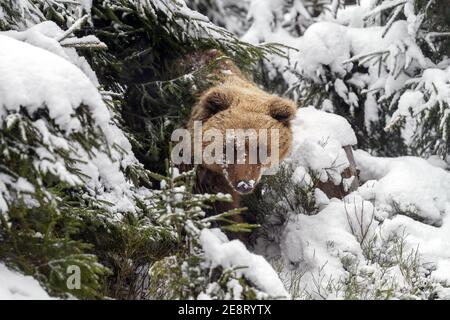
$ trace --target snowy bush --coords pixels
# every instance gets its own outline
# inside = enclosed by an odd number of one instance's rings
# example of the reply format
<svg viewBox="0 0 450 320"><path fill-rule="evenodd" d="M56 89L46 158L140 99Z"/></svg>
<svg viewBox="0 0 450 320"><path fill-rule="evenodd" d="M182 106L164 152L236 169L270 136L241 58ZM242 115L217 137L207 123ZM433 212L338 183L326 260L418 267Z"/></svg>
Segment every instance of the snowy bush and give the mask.
<svg viewBox="0 0 450 320"><path fill-rule="evenodd" d="M296 145L285 167L277 177L270 177L263 184L260 192L263 196L253 195L249 202L249 207L257 212L262 227L254 236L254 250L267 257L278 271L291 294L295 298L340 298L365 299L410 298L422 299L448 297L448 265L442 259L446 252L449 205L450 174L445 170L417 157L382 158L370 156L366 151L356 150L355 157L362 185L341 200L334 198L329 199L317 186L317 181L343 149L330 147L347 136L353 141L353 132L341 117L313 109L299 109L293 130L300 139L312 145L308 148L300 143ZM317 118L324 119L335 117L326 122L330 125L326 130L310 126ZM304 150L321 150L323 162L314 161L317 151L304 154ZM298 198L302 192L309 194L308 198ZM332 174L324 174L325 179L334 179ZM338 173L335 178L342 179ZM311 156L311 162L305 161Z"/></svg>
<svg viewBox="0 0 450 320"><path fill-rule="evenodd" d="M27 280L4 268L1 290L13 297L11 282L18 280L18 297L47 298L41 287L52 296L84 298L155 298L153 273L172 257L192 262L189 266L204 275L214 269L214 278L206 278L195 287L204 298L245 298L287 296L276 274L272 271L271 280L240 271L242 261L229 261L226 257L218 265L198 239L203 229L210 228L212 220L205 220L204 211L213 201L230 201L226 195L193 195L189 187L193 173L166 177L169 167L160 160L156 165L144 167L145 163L139 153L141 147L148 147L147 140L139 140L137 128L132 126L128 114L127 96L141 86L123 79L123 73L111 78L111 73L121 69L118 65L129 62L116 47L120 26L127 28L125 23L114 22L115 35L99 32L106 39L104 43L95 35L85 32L112 10L123 19L129 19L132 11L148 29L138 37L139 41L151 41L156 29L165 30L166 38L172 37L173 45L183 46L190 41L194 47L205 43L238 53L245 59L256 59L272 49L252 46L239 41L230 33L212 24L204 17L177 1L152 1L137 4L132 1L106 1L96 7L97 18L85 14L91 11L90 1L80 3L51 1L44 5L38 1L21 1L1 4L0 62L0 149L2 156L0 162L0 260L11 268L32 276L41 284ZM159 95L159 105L154 102L155 110L165 103L163 96L179 90L177 84L153 74L155 82L149 80L148 87ZM253 261L255 270L272 270L264 258L251 254L241 245L230 242L231 251L238 250L245 261ZM80 270L81 286L75 290L66 284L74 266ZM177 283L174 298L187 297L182 284ZM139 60L141 44L127 45ZM164 137L159 141L151 141L159 148L170 149ZM245 230L249 226L237 224L223 227L234 230ZM156 48L153 57L166 55L166 50ZM223 287L220 291L210 289L218 279ZM229 222L228 216L239 212L231 212L215 218ZM192 75L184 75L190 88L194 83ZM173 278L179 270L174 270L166 276ZM194 282L196 274L190 274L187 280ZM278 292L270 287L278 280ZM163 107L159 118L167 116ZM155 62L162 70L168 66ZM137 39L128 34L127 40ZM168 125L163 121L154 124ZM149 172L148 167L159 171ZM162 159L169 155L159 154Z"/></svg>

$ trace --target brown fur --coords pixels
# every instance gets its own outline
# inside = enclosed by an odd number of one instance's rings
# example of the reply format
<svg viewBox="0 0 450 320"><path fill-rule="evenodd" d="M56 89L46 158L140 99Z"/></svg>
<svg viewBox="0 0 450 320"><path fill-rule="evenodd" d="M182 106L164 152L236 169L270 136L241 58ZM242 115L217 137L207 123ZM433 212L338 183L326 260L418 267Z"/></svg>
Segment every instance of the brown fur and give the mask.
<svg viewBox="0 0 450 320"><path fill-rule="evenodd" d="M286 156L291 146L292 136L290 125L290 120L294 117L296 106L293 102L268 93L260 89L242 73L230 59L226 58L220 61L215 73L216 81L214 86L200 95L198 103L193 108L187 128L193 133L194 121L202 121L203 132L209 129L219 130L225 136L226 129L279 129L279 157L280 161ZM240 206L241 194L235 189L240 180L252 180L258 183L263 169L272 165L270 164L265 166L261 163L249 164L249 159L245 159L245 163L228 165L226 169L220 165L214 164L209 165L205 164L198 165L196 186L194 191L201 193L215 193L220 192L232 194L233 202L229 204L222 203L215 206L212 214L217 214ZM216 58L221 54L216 51L209 51L189 58L199 63L206 63L210 59ZM270 135L269 133L267 150L270 151ZM211 142L203 142L204 148Z"/></svg>

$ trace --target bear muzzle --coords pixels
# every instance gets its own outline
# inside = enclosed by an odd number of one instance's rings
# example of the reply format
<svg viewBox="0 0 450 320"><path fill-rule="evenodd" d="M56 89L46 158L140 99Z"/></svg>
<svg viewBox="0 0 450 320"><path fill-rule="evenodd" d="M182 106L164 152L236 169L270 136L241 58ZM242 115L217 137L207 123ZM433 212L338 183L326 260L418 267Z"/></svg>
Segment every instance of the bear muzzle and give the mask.
<svg viewBox="0 0 450 320"><path fill-rule="evenodd" d="M246 194L252 192L256 184L254 180L240 180L235 184L234 189L238 192L242 194Z"/></svg>

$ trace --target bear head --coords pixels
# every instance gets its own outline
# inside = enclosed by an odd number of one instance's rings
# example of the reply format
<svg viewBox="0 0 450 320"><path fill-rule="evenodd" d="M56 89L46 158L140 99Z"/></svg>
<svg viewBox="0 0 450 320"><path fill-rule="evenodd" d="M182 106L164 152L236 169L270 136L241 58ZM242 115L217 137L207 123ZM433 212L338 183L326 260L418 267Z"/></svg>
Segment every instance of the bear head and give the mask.
<svg viewBox="0 0 450 320"><path fill-rule="evenodd" d="M216 86L203 93L192 113L189 126L192 130L195 120L202 124L203 141L193 143L201 143L204 151L202 166L215 173L223 175L231 188L237 193L242 194L251 192L259 181L263 172L275 165L285 157L290 149L292 138L290 123L295 114L296 106L292 101L268 94L252 84L239 80ZM224 138L220 141L216 141L218 134ZM214 133L212 138L210 132Z"/></svg>

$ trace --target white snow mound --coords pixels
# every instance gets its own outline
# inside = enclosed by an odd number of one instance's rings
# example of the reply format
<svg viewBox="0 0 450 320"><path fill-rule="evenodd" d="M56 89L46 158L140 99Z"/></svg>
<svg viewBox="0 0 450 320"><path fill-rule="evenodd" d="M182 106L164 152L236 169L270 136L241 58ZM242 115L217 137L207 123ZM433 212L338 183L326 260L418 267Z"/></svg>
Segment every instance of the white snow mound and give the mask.
<svg viewBox="0 0 450 320"><path fill-rule="evenodd" d="M87 105L98 125L103 126L109 122L110 114L99 93L87 76L73 64L57 55L40 48L0 34L0 120L4 119L8 113L19 111L21 107L25 107L30 114L34 113L40 108L47 106L50 116L60 128L69 133L80 129L81 124L77 118L73 117L76 109L82 104Z"/></svg>
<svg viewBox="0 0 450 320"><path fill-rule="evenodd" d="M343 170L349 166L347 157L342 147L357 144L356 137L350 125L344 117L318 110L313 107L308 107L297 110L296 118L292 121L293 141L293 148L289 156L285 161L292 162L297 169L294 175L297 181L304 181L307 185L311 179L305 168L311 169L318 174L319 178L324 182L330 178L337 186L342 180L341 174Z"/></svg>
<svg viewBox="0 0 450 320"><path fill-rule="evenodd" d="M221 266L227 269L242 267L244 268L237 270L237 274L242 274L247 279L254 283L259 288L273 298L285 298L289 296L277 274L264 257L249 252L242 242L234 240L228 242L221 232L217 229L202 229L200 236L200 241L205 254L206 260L210 262L212 267Z"/></svg>
<svg viewBox="0 0 450 320"><path fill-rule="evenodd" d="M358 149L355 153L355 160L360 171L360 175L363 181L368 181L359 190L367 199L371 198L380 210L384 210L392 215L399 211L410 212L413 218L425 223L437 226L441 226L443 217L450 214L450 173L438 167L432 165L427 161L421 158L413 157L384 158L371 156L366 152Z"/></svg>
<svg viewBox="0 0 450 320"><path fill-rule="evenodd" d="M26 276L19 273L11 270L7 268L4 264L0 263L0 300L23 300L27 299L40 300L44 300L51 299L44 289L40 285L35 279L30 276Z"/></svg>

